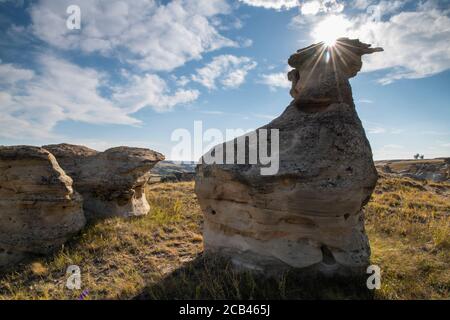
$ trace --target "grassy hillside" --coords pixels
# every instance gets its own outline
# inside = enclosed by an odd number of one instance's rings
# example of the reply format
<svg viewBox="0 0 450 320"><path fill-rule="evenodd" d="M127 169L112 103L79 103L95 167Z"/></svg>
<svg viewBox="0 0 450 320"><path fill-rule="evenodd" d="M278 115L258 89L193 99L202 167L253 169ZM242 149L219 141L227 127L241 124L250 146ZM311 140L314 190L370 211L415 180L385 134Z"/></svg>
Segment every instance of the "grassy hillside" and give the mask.
<svg viewBox="0 0 450 320"><path fill-rule="evenodd" d="M382 268L382 289L372 292L364 289L365 279L336 280L318 279L299 279L299 272L292 271L275 279L265 280L246 273L236 274L227 262L203 256L201 231L202 215L194 194L192 182L157 184L148 188L148 198L152 206L150 214L145 217L128 220L117 218L99 222L88 227L76 238L52 256L45 258L37 258L18 267L0 277L0 299L77 299L83 290L88 290L87 299L182 299L258 299L315 298L438 299L449 298L450 286L450 184L418 182L408 179L383 176L380 180L372 200L366 209L367 229L373 251L372 262ZM65 269L72 264L79 265L82 271L82 290L71 291L65 288Z"/></svg>

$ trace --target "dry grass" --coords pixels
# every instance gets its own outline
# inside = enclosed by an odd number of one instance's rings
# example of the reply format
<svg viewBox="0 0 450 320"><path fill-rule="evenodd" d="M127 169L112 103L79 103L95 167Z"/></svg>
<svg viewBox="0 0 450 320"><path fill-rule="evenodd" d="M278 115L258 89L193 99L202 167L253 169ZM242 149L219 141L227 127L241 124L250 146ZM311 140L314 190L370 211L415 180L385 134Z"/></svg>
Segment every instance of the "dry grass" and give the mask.
<svg viewBox="0 0 450 320"><path fill-rule="evenodd" d="M102 221L88 227L76 238L52 256L45 258L37 258L0 277L0 299L77 299L84 290L90 290L87 299L129 299L133 298L152 299L284 299L351 298L362 299L373 298L373 293L366 290L362 279L339 280L319 279L299 279L299 272L290 272L277 279L262 279L251 274L234 272L227 262L202 256L202 238L201 233L202 215L193 192L193 182L158 184L149 187L148 196L152 209L148 216L126 220L118 218ZM382 288L374 293L375 298L398 299L444 299L449 297L450 285L449 237L450 185L421 183L410 180L383 177L380 181L372 201L367 207L367 228L373 252L373 262L382 268ZM82 289L73 291L65 288L65 269L72 264L80 265L82 272Z"/></svg>
<svg viewBox="0 0 450 320"><path fill-rule="evenodd" d="M387 299L449 299L450 289L450 184L419 182L410 179L382 176L366 211L366 223L372 249L372 262L379 265L382 269L382 289L377 293L377 297Z"/></svg>

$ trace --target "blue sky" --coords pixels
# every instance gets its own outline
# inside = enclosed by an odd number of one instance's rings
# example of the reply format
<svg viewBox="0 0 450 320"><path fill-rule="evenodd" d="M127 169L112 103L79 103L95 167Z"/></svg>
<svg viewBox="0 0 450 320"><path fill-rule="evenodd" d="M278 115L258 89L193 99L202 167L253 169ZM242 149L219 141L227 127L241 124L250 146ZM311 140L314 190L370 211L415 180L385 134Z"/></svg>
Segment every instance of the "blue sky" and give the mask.
<svg viewBox="0 0 450 320"><path fill-rule="evenodd" d="M175 142L170 140L172 132L180 127L193 131L194 121L201 120L204 128L231 129L255 129L281 114L290 101L289 84L286 79L288 57L298 49L326 38L342 36L358 37L361 41L384 47L386 52L365 57L363 71L351 81L358 112L371 143L375 159L411 158L416 152L430 158L450 155L450 1L308 0L183 0L163 1L141 0L128 1L110 0L60 0L22 1L0 0L0 145L25 144L38 145L63 142L82 144L100 150L119 145L146 147L162 152L169 158ZM81 11L81 30L69 30L66 26L68 5L78 5Z"/></svg>

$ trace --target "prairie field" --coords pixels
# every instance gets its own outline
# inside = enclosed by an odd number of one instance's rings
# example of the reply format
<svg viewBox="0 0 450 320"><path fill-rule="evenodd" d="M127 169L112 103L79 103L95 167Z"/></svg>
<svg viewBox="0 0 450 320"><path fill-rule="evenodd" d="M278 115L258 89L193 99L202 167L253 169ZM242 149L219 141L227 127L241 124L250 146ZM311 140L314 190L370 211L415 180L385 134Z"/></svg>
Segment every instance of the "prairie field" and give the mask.
<svg viewBox="0 0 450 320"><path fill-rule="evenodd" d="M2 273L0 277L0 299L78 299L83 292L84 299L449 299L450 292L450 184L418 181L381 174L378 185L366 210L366 227L372 250L372 263L381 266L381 289L372 291L366 288L365 279L350 279L302 278L299 271L293 270L276 278L268 279L247 273L236 273L228 262L215 257L203 255L202 224L202 214L196 199L193 182L159 183L148 186L147 196L152 208L147 216L130 219L114 218L93 223L53 255L46 257L37 257ZM69 265L78 265L81 269L82 286L80 290L70 290L66 288L66 270Z"/></svg>

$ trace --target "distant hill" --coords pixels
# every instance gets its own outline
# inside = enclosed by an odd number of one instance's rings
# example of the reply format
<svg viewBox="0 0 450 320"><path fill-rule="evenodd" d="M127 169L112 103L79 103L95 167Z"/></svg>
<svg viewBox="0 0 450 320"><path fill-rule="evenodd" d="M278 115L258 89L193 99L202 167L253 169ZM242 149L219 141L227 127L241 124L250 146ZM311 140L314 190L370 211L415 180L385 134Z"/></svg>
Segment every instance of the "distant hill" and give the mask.
<svg viewBox="0 0 450 320"><path fill-rule="evenodd" d="M438 158L436 159L414 160L391 160L375 161L375 164L378 170L384 173L405 177L407 177L418 180L431 180L437 182L450 181L450 158Z"/></svg>
<svg viewBox="0 0 450 320"><path fill-rule="evenodd" d="M152 170L153 177L150 179L150 183L159 182L189 181L194 180L195 174L195 170L197 163L193 161L181 161L183 162L175 161L160 161Z"/></svg>
<svg viewBox="0 0 450 320"><path fill-rule="evenodd" d="M379 171L389 174L412 178L418 180L430 180L439 182L448 181L450 180L450 158L438 158L434 159L414 160L387 160L375 161L375 165ZM193 161L185 161L181 162L175 161L160 161L152 170L153 176L149 182L190 181L194 180L195 174L195 170L197 163Z"/></svg>

